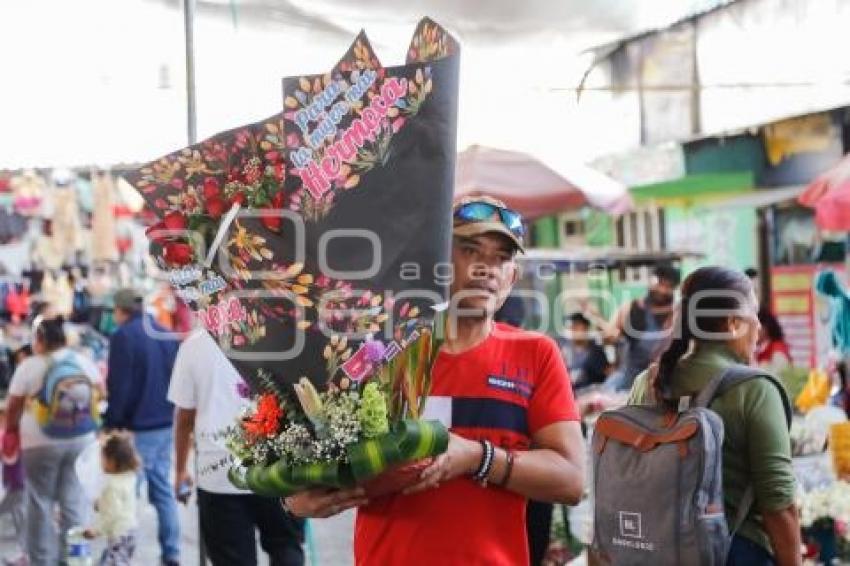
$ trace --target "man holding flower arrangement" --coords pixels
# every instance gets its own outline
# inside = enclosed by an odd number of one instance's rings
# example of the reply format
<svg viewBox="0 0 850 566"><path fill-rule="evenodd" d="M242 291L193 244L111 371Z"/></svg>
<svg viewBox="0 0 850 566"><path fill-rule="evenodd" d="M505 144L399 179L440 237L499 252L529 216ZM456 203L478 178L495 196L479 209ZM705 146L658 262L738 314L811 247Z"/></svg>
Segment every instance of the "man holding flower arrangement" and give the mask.
<svg viewBox="0 0 850 566"><path fill-rule="evenodd" d="M422 418L440 420L450 431L447 451L430 461L414 484L401 493L369 501L363 488L337 490L311 489L285 498L284 505L294 516L327 517L353 507L359 507L355 535L355 559L358 564L402 564L425 563L454 564L528 564L528 552L525 529L525 509L527 498L574 504L582 497L584 472L584 445L568 374L555 343L547 337L493 322L493 315L504 302L518 276L515 254L523 250L523 225L520 215L495 199L476 197L462 200L454 205L452 260L454 272L445 338L432 371L432 387Z"/></svg>

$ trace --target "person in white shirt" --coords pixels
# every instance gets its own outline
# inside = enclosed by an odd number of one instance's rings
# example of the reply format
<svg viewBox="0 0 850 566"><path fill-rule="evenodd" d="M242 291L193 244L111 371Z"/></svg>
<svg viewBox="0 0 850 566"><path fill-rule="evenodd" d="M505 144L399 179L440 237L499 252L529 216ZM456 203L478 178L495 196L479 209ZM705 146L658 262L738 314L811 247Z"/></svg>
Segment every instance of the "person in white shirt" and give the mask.
<svg viewBox="0 0 850 566"><path fill-rule="evenodd" d="M36 418L33 400L42 389L46 375L54 362L71 360L81 374L89 378L94 389L99 379L99 373L93 362L82 355L67 348L62 318L42 320L36 324L33 348L35 355L23 361L14 373L9 389L7 408L6 432L3 441L3 454L14 454L20 446L24 466L27 508L27 551L31 565L56 565L60 559L60 549L64 548L64 538L69 528L85 524L88 511L82 488L75 471L75 461L86 446L95 441L95 432L88 432L67 438L50 437L43 431ZM55 508L58 503L60 534L56 533Z"/></svg>
<svg viewBox="0 0 850 566"><path fill-rule="evenodd" d="M243 408L249 403L246 384L215 342L205 330L198 330L186 339L179 348L171 379L168 398L176 407L174 424L175 452L175 494L185 501L187 488L194 482L187 468L193 433L196 446L198 497L201 533L208 555L214 566L236 564L249 565L257 563L255 529L259 530L261 547L268 555L272 566L300 566L304 564L303 543L303 521L287 515L276 498L266 498L235 488L226 477L230 462L223 432L238 419Z"/></svg>
<svg viewBox="0 0 850 566"><path fill-rule="evenodd" d="M141 460L135 449L131 436L125 432L113 432L102 441L101 458L105 481L95 506L97 514L94 525L85 531L86 538L106 537L106 546L100 560L100 566L130 566L136 547L136 531L138 527L137 504L137 493L138 471L141 465Z"/></svg>

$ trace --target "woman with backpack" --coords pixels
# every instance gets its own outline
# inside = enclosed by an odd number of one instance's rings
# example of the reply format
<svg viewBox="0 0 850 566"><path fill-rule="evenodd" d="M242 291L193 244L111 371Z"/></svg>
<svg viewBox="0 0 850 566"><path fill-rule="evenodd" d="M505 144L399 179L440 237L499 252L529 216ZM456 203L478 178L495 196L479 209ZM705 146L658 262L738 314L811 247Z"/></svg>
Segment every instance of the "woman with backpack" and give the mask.
<svg viewBox="0 0 850 566"><path fill-rule="evenodd" d="M13 375L9 390L5 436L3 440L3 455L8 456L21 450L25 473L27 510L27 552L32 566L60 564L65 534L71 527L83 525L87 517L88 506L75 471L75 461L85 447L95 440L97 401L95 389L99 371L91 361L68 348L61 318L36 321L33 348L35 355L20 364ZM54 509L58 503L60 511L59 520L61 533L57 534L54 523Z"/></svg>
<svg viewBox="0 0 850 566"><path fill-rule="evenodd" d="M730 532L734 532L727 560L727 565L795 565L801 563L801 543L799 517L795 503L795 480L792 469L786 397L779 384L767 376L752 372L751 377L725 389L721 387L708 405L723 421L722 470L724 508ZM671 340L655 364L637 378L631 393L630 404L654 404L660 399L674 411L682 411L683 398L693 398L718 376L729 368L755 365L755 353L759 336L758 303L751 281L741 272L718 266L697 269L683 282L679 307L671 329ZM750 500L751 504L741 515L740 527L735 524L741 510Z"/></svg>

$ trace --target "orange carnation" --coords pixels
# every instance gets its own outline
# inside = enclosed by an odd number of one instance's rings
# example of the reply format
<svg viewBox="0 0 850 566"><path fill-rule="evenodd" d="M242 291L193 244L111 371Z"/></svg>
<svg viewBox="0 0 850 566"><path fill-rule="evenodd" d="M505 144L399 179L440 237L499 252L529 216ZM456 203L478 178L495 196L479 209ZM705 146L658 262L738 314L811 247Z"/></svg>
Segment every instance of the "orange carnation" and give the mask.
<svg viewBox="0 0 850 566"><path fill-rule="evenodd" d="M253 415L247 418L243 422L243 428L250 434L256 437L272 437L276 435L278 431L280 420L283 415L283 411L279 403L277 398L274 394L266 393L259 398L256 411Z"/></svg>

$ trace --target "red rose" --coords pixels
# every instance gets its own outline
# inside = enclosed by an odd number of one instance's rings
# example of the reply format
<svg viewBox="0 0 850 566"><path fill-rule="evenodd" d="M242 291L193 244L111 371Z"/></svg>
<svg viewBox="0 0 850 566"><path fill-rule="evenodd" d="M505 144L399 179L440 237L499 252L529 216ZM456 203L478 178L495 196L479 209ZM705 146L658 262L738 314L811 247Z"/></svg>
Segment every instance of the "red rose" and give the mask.
<svg viewBox="0 0 850 566"><path fill-rule="evenodd" d="M213 218L220 218L225 212L227 207L225 201L221 198L215 195L215 197L207 199L206 204L206 212Z"/></svg>
<svg viewBox="0 0 850 566"><path fill-rule="evenodd" d="M219 196L220 192L220 186L218 180L215 178L209 177L204 180L203 187L203 192L204 198L208 200L213 198Z"/></svg>
<svg viewBox="0 0 850 566"><path fill-rule="evenodd" d="M191 263L193 256L193 249L189 244L182 242L169 242L164 245L164 250L163 257L169 264L176 265L185 265Z"/></svg>
<svg viewBox="0 0 850 566"><path fill-rule="evenodd" d="M267 211L263 212L260 218L264 226L268 229L275 232L279 232L281 225L281 217L277 212L267 208Z"/></svg>
<svg viewBox="0 0 850 566"><path fill-rule="evenodd" d="M234 194L232 198L230 200L231 205L235 205L237 204L241 206L244 205L246 198L244 194L244 193L239 192L235 194Z"/></svg>
<svg viewBox="0 0 850 566"><path fill-rule="evenodd" d="M182 230L186 230L187 226L187 218L180 212L176 211L172 211L163 218L162 224L165 229L177 231Z"/></svg>
<svg viewBox="0 0 850 566"><path fill-rule="evenodd" d="M271 200L271 208L276 209L281 209L284 205L285 197L282 191L280 191L274 195L274 196Z"/></svg>

